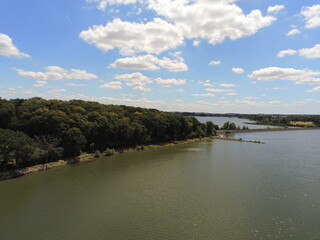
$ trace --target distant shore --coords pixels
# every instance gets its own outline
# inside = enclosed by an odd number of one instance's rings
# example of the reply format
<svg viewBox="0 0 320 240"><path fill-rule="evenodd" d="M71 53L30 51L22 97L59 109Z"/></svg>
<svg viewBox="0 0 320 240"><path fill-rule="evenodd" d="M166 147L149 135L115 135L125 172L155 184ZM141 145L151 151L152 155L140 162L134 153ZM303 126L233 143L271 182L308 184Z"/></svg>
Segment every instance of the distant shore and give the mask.
<svg viewBox="0 0 320 240"><path fill-rule="evenodd" d="M282 131L292 131L309 130L320 130L320 127L311 127L307 128L299 127L289 127L287 128L283 127L281 128L272 128L256 129L232 130L217 130L217 134L224 134L228 133L232 134L237 133L243 133L260 132L265 132Z"/></svg>

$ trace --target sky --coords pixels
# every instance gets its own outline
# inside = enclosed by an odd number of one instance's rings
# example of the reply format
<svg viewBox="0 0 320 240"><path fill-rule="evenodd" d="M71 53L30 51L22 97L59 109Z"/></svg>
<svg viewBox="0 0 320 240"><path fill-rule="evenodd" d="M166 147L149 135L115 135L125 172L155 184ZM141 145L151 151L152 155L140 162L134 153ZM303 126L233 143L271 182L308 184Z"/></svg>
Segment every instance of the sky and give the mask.
<svg viewBox="0 0 320 240"><path fill-rule="evenodd" d="M109 104L126 105L153 108L166 111L225 113L320 114L320 5L318 0L299 1L267 0L73 0L0 0L0 97L6 99L40 97L47 99L79 99Z"/></svg>

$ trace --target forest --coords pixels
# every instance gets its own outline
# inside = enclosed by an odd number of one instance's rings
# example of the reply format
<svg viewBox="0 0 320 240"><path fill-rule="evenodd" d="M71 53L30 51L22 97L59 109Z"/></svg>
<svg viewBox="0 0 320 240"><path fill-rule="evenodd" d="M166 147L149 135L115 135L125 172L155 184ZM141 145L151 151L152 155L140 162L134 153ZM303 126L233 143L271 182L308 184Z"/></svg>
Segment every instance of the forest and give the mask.
<svg viewBox="0 0 320 240"><path fill-rule="evenodd" d="M92 152L124 148L163 143L215 135L215 125L211 122L201 123L195 118L157 110L126 106L106 105L95 102L76 100L65 101L59 100L46 100L41 98L19 99L6 100L0 98L0 171L4 171L79 156L83 152Z"/></svg>

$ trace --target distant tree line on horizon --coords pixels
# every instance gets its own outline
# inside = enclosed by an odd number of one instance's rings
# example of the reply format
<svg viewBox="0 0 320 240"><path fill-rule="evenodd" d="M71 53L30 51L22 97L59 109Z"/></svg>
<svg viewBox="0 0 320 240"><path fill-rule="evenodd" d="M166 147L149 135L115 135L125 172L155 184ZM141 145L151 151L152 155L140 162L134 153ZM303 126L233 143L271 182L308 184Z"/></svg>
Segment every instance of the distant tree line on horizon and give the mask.
<svg viewBox="0 0 320 240"><path fill-rule="evenodd" d="M234 117L252 120L257 122L257 124L266 125L272 125L286 127L292 126L309 127L320 127L320 115L307 115L275 114L245 114L235 113L217 114L213 113L181 112L176 112L184 116L188 116L217 117ZM306 123L313 123L311 124L303 124Z"/></svg>
<svg viewBox="0 0 320 240"><path fill-rule="evenodd" d="M215 135L216 126L212 122L200 123L195 117L188 117L177 114L159 111L154 109L146 109L137 107L106 105L95 102L76 100L67 101L57 100L46 100L39 98L6 100L0 98L0 171L30 166L37 164L50 162L77 156L83 152L105 151L107 149L118 149L150 144L156 144Z"/></svg>

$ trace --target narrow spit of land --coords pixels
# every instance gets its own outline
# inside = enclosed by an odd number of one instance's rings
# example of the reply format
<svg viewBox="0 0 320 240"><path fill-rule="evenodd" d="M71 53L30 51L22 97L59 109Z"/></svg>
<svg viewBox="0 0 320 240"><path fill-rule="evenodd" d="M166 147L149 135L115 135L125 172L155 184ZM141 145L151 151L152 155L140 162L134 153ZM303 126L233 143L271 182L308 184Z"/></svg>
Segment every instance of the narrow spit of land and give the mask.
<svg viewBox="0 0 320 240"><path fill-rule="evenodd" d="M228 133L230 134L239 133L243 133L260 132L265 132L282 131L289 131L306 130L319 130L320 128L320 127L312 127L308 128L296 127L291 127L289 128L272 128L260 129L256 129L232 130L218 130L217 132L218 136L220 134L224 134Z"/></svg>

